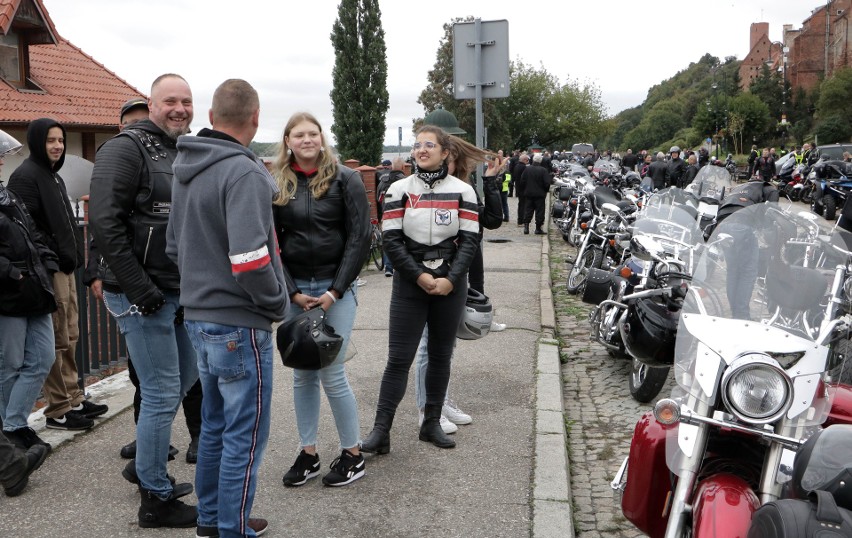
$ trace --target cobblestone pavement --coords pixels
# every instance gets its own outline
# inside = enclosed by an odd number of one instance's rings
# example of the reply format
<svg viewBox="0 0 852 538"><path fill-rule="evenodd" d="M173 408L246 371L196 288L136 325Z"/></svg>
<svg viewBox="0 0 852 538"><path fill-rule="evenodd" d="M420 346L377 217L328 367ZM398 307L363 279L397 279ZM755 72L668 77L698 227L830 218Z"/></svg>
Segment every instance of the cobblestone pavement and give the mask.
<svg viewBox="0 0 852 538"><path fill-rule="evenodd" d="M565 242L556 228L551 224L549 236L551 247L550 266L562 366L563 392L568 438L572 498L575 517L575 533L578 538L630 538L644 536L621 514L619 497L609 485L627 454L635 423L651 405L638 403L631 397L628 386L629 360L611 358L601 345L590 340L588 314L592 306L583 303L579 297L569 294L564 287L569 269L564 259L575 256L576 250ZM668 385L660 394L668 394L671 389Z"/></svg>

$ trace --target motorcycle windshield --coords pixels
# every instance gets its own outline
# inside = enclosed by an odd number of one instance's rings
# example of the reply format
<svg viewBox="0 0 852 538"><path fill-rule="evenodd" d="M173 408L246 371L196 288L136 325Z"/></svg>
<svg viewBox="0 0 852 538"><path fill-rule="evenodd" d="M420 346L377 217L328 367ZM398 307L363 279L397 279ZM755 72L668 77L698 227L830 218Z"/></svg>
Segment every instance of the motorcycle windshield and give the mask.
<svg viewBox="0 0 852 538"><path fill-rule="evenodd" d="M757 204L720 214L717 226L705 245L697 262L689 292L684 302L676 339L674 373L679 390L676 396L689 411L704 414L721 409L748 426L774 424L785 420L799 429L823 423L830 408L831 391L826 389L827 372L838 365L829 364L830 319L826 315L836 263L820 268L805 267L801 227L809 224L802 218L781 208L778 204Z"/></svg>
<svg viewBox="0 0 852 538"><path fill-rule="evenodd" d="M705 165L700 170L692 182L683 189L697 200L704 198L711 198L720 201L725 197L736 184L730 173L723 167L709 165Z"/></svg>
<svg viewBox="0 0 852 538"><path fill-rule="evenodd" d="M655 193L648 198L633 225L633 232L634 236L641 234L652 238L659 249L659 257L665 259L677 259L683 262L687 272L691 272L695 255L695 245L703 241L703 235L696 219L695 208L687 204L681 189L675 188L669 188Z"/></svg>

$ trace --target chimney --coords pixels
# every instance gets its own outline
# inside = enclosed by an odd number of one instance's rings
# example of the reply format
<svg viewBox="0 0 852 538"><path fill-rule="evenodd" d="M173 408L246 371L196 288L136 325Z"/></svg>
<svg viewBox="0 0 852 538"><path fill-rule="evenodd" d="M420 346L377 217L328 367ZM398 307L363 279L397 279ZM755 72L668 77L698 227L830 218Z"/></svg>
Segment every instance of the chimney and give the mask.
<svg viewBox="0 0 852 538"><path fill-rule="evenodd" d="M764 35L768 36L769 30L769 23L765 22L759 22L757 23L752 23L750 29L750 43L749 50L753 49Z"/></svg>

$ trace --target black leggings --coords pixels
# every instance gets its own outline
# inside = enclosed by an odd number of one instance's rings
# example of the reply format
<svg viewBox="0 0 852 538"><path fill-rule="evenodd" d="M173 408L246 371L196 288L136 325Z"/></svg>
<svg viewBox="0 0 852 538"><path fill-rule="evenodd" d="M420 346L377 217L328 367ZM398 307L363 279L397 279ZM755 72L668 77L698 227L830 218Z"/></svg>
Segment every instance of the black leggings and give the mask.
<svg viewBox="0 0 852 538"><path fill-rule="evenodd" d="M405 393L410 369L425 325L429 327L428 352L429 356L425 375L426 405L443 405L450 375L452 357L457 331L462 315L468 291L461 285L446 296L427 295L415 282L404 281L397 271L393 278L393 287L390 306L389 341L389 357L381 382L377 411L393 415Z"/></svg>

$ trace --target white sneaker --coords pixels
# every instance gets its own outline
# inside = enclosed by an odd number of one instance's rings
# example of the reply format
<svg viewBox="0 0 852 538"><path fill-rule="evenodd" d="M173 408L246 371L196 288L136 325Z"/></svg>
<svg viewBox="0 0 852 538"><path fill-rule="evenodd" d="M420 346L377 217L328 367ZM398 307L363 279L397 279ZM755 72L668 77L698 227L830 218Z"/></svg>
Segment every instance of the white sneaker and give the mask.
<svg viewBox="0 0 852 538"><path fill-rule="evenodd" d="M367 281L363 279L360 277L358 277L356 281L356 286L359 287L363 286L367 284Z"/></svg>
<svg viewBox="0 0 852 538"><path fill-rule="evenodd" d="M442 414L439 422L441 426L444 433L449 435L458 432L458 426L449 420ZM423 411L419 411L419 425L422 426L424 419L424 415Z"/></svg>
<svg viewBox="0 0 852 538"><path fill-rule="evenodd" d="M493 320L490 329L491 332L500 332L506 329L506 324L495 322Z"/></svg>
<svg viewBox="0 0 852 538"><path fill-rule="evenodd" d="M451 400L446 399L442 409L442 418L446 417L451 423L463 425L470 424L472 421L472 417L459 409Z"/></svg>

